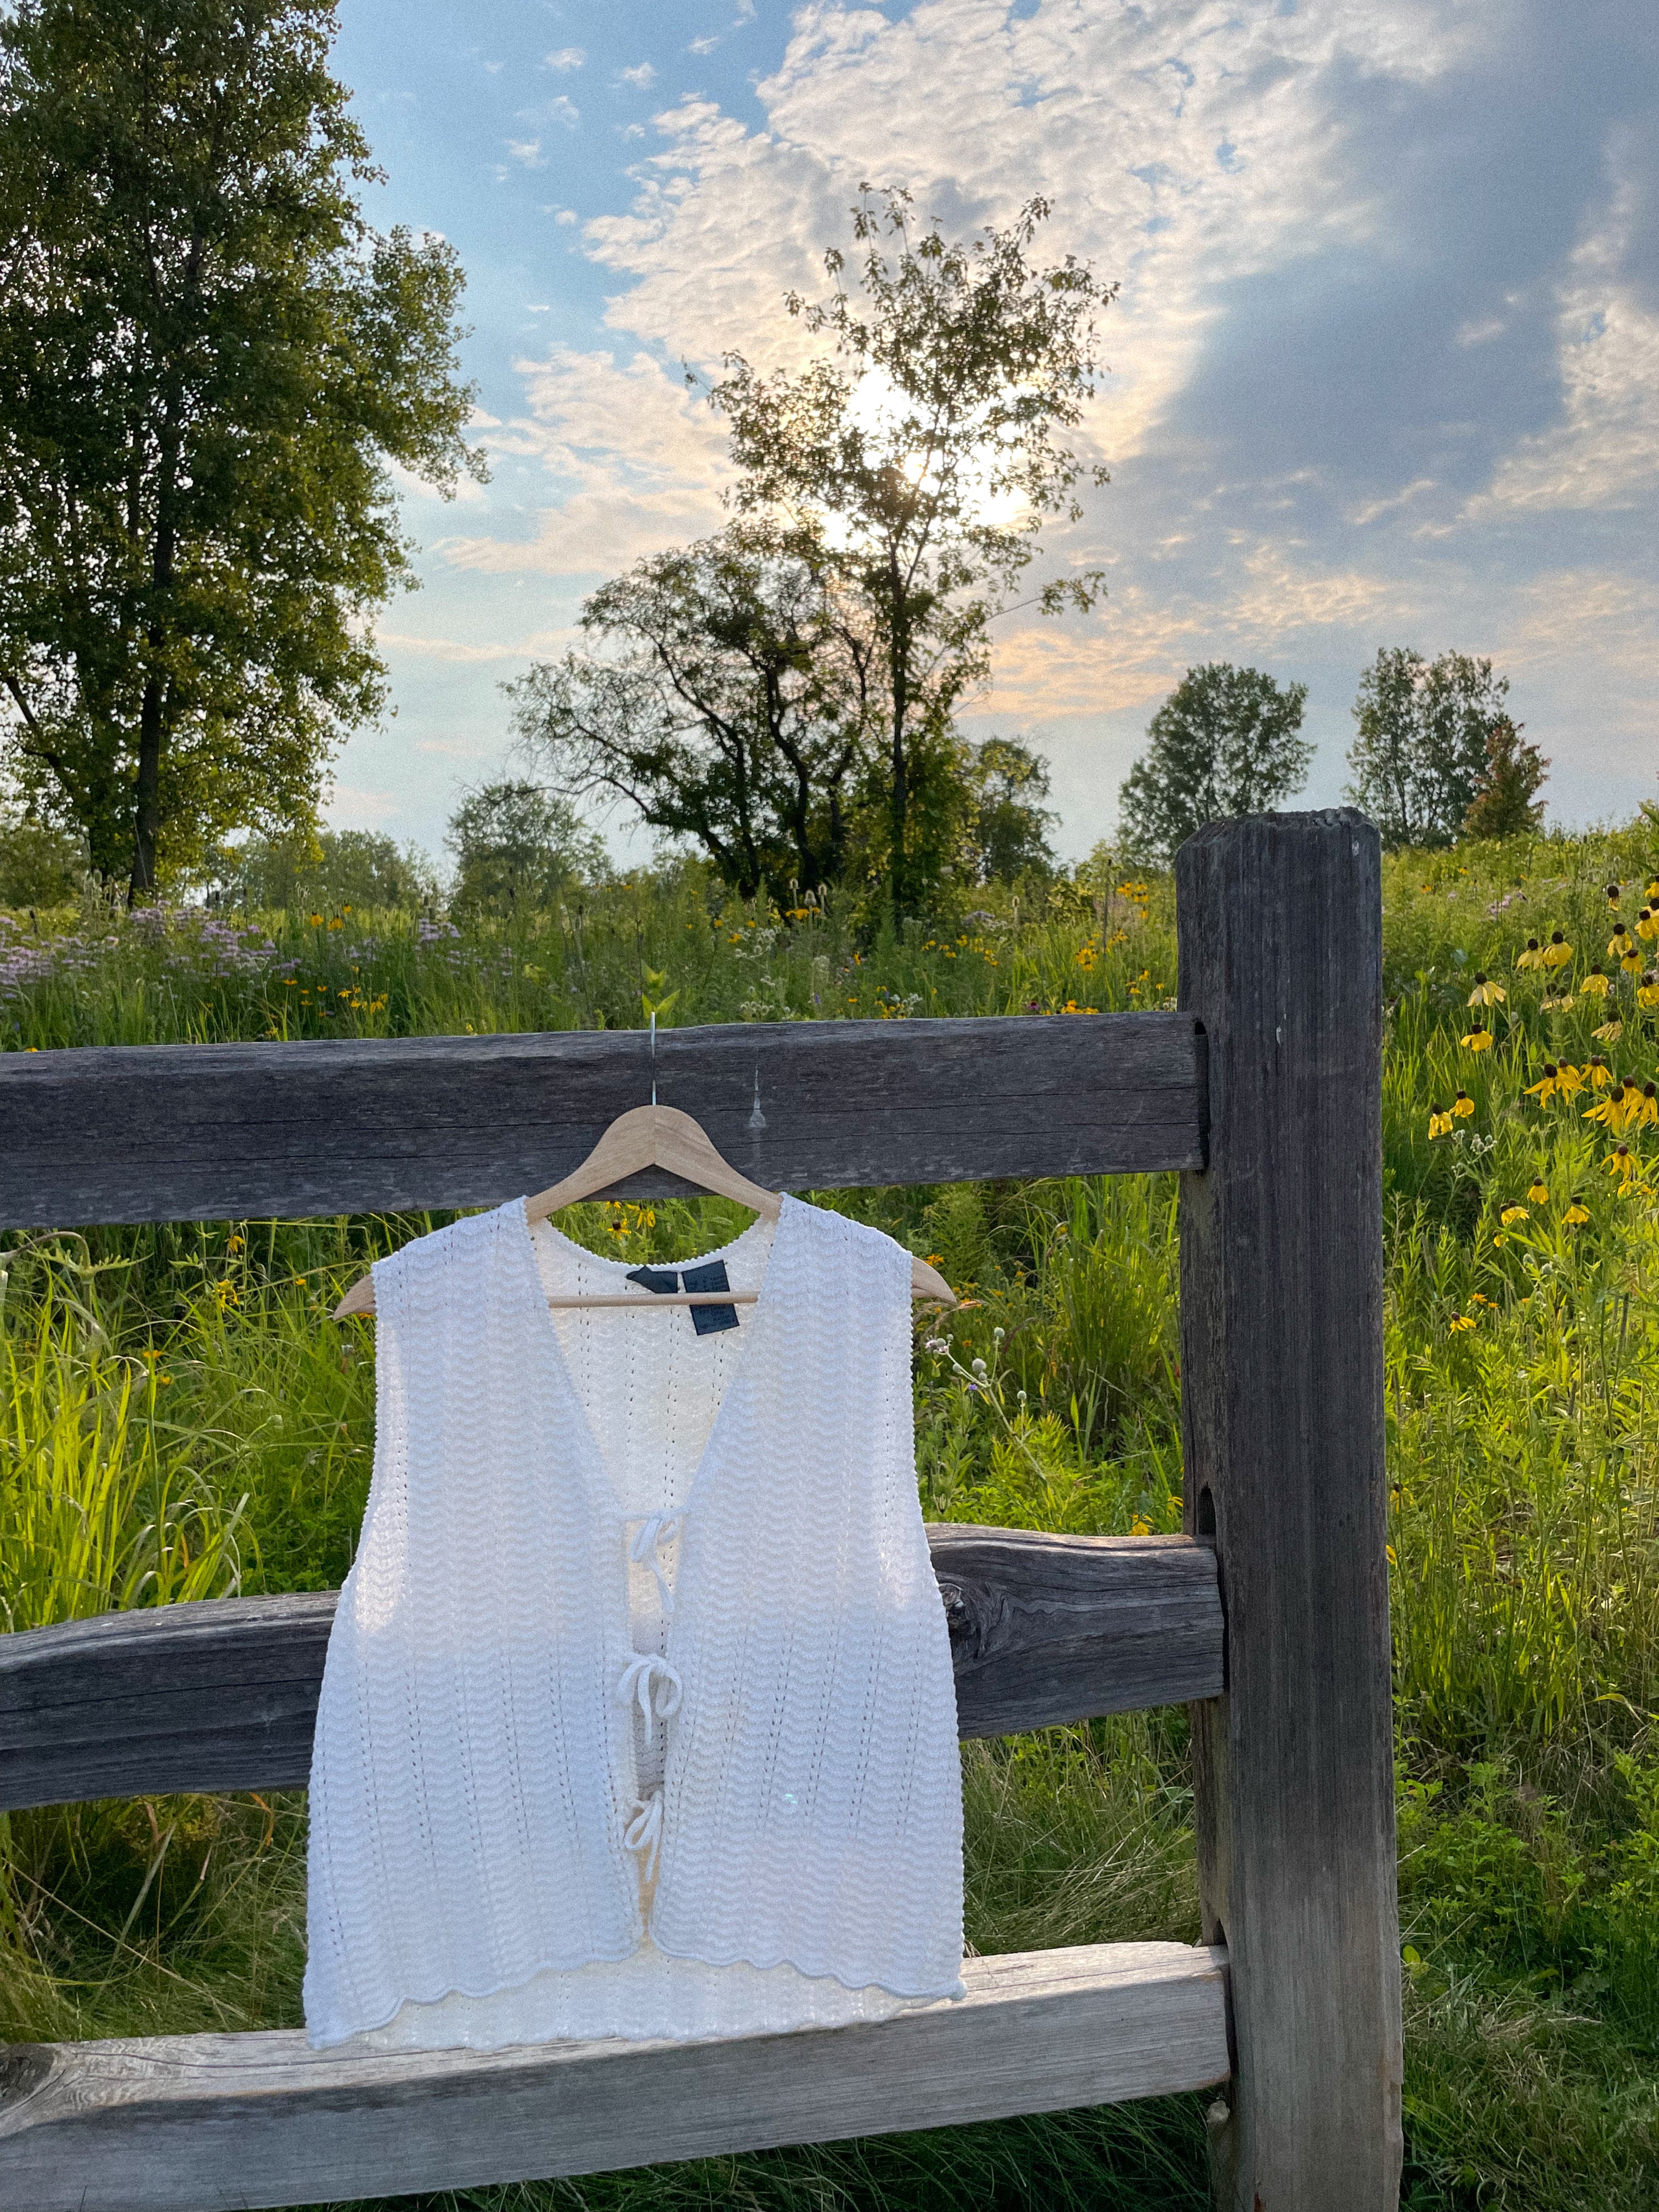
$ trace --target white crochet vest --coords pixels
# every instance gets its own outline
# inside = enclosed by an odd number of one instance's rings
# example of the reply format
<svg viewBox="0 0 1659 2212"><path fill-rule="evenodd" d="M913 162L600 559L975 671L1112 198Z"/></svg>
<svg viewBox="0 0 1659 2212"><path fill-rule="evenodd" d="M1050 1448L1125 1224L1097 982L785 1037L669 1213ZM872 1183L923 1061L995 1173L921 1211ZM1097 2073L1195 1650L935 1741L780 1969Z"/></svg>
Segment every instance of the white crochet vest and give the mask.
<svg viewBox="0 0 1659 2212"><path fill-rule="evenodd" d="M521 1200L418 1239L374 1269L378 1334L376 1458L358 1553L340 1595L322 1684L311 1778L307 2033L312 2045L491 2046L568 2036L712 2037L874 2019L962 1990L961 1799L949 1638L921 1517L913 1459L909 1255L878 1231L787 1198L777 1227L761 1221L724 1251L732 1289L758 1289L735 1329L698 1335L690 1310L550 1312L549 1289L634 1291L622 1263L596 1260L545 1227L531 1234Z"/></svg>

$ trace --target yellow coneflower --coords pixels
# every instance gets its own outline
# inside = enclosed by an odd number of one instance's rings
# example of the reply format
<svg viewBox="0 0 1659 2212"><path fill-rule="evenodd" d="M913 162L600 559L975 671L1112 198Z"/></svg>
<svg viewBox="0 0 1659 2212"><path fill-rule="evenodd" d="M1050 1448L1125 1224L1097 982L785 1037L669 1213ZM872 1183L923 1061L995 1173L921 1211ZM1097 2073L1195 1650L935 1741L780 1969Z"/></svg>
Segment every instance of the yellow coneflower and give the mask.
<svg viewBox="0 0 1659 2212"><path fill-rule="evenodd" d="M1546 996L1540 1000L1540 1011L1549 1012L1571 1011L1573 1002L1570 988L1565 994Z"/></svg>
<svg viewBox="0 0 1659 2212"><path fill-rule="evenodd" d="M1546 1062L1542 1077L1532 1085L1526 1086L1525 1094L1537 1097L1540 1104L1547 1105L1555 1096L1559 1087L1559 1070L1554 1063Z"/></svg>
<svg viewBox="0 0 1659 2212"><path fill-rule="evenodd" d="M1475 1317L1460 1312L1453 1314L1448 1324L1449 1333L1454 1334L1474 1329L1478 1325Z"/></svg>
<svg viewBox="0 0 1659 2212"><path fill-rule="evenodd" d="M1585 1074L1592 1089L1598 1090L1608 1087L1614 1080L1603 1056L1597 1054L1592 1056L1587 1064Z"/></svg>
<svg viewBox="0 0 1659 2212"><path fill-rule="evenodd" d="M1570 1100L1584 1088L1585 1076L1576 1066L1565 1061L1560 1064L1558 1073L1558 1086L1564 1099Z"/></svg>
<svg viewBox="0 0 1659 2212"><path fill-rule="evenodd" d="M1477 1023L1470 1030L1461 1037L1460 1042L1462 1046L1473 1052L1478 1053L1490 1048L1492 1042L1492 1034L1481 1024Z"/></svg>
<svg viewBox="0 0 1659 2212"><path fill-rule="evenodd" d="M1580 982L1579 989L1581 995L1592 995L1605 999L1611 986L1610 980L1596 963Z"/></svg>
<svg viewBox="0 0 1659 2212"><path fill-rule="evenodd" d="M1659 906L1659 876L1655 876L1649 883L1646 888L1645 896L1651 905Z"/></svg>
<svg viewBox="0 0 1659 2212"><path fill-rule="evenodd" d="M1606 895L1609 906L1616 908L1620 902L1620 884L1614 883L1606 885Z"/></svg>
<svg viewBox="0 0 1659 2212"><path fill-rule="evenodd" d="M1518 1203L1512 1203L1500 1212L1500 1222L1506 1230L1529 1218L1528 1206Z"/></svg>
<svg viewBox="0 0 1659 2212"><path fill-rule="evenodd" d="M1547 1186L1540 1177L1535 1176L1528 1189L1526 1195L1529 1204L1542 1205L1548 1201L1549 1193Z"/></svg>
<svg viewBox="0 0 1659 2212"><path fill-rule="evenodd" d="M1618 1134L1622 1128L1625 1112L1623 1087L1619 1091L1611 1091L1584 1111L1583 1117L1600 1124L1611 1134Z"/></svg>
<svg viewBox="0 0 1659 2212"><path fill-rule="evenodd" d="M1553 968L1564 967L1571 963L1573 956L1573 948L1565 939L1563 933L1558 929L1552 935L1550 942L1541 954L1543 964Z"/></svg>
<svg viewBox="0 0 1659 2212"><path fill-rule="evenodd" d="M1504 988L1488 980L1484 971L1476 970L1474 986L1467 1002L1470 1007L1495 1006L1504 1002L1507 994Z"/></svg>
<svg viewBox="0 0 1659 2212"><path fill-rule="evenodd" d="M1629 933L1621 920L1615 923L1607 949L1609 958L1621 959L1629 949Z"/></svg>
<svg viewBox="0 0 1659 2212"><path fill-rule="evenodd" d="M1621 957L1620 965L1624 971L1633 975L1638 973L1641 968L1643 955L1632 943Z"/></svg>
<svg viewBox="0 0 1659 2212"><path fill-rule="evenodd" d="M1460 1088L1455 1093L1450 1111L1455 1117L1462 1118L1472 1117L1476 1109L1474 1100L1465 1091Z"/></svg>
<svg viewBox="0 0 1659 2212"><path fill-rule="evenodd" d="M1659 973L1650 970L1644 974L1638 987L1636 995L1638 1006L1645 1009L1659 1008Z"/></svg>
<svg viewBox="0 0 1659 2212"><path fill-rule="evenodd" d="M1431 1140L1443 1135L1450 1133L1453 1123L1453 1116L1449 1110L1437 1105L1431 1108L1429 1121L1429 1135Z"/></svg>
<svg viewBox="0 0 1659 2212"><path fill-rule="evenodd" d="M1622 1185L1626 1184L1634 1177L1638 1170L1638 1162L1627 1146L1621 1143L1602 1162L1605 1171L1620 1176Z"/></svg>
<svg viewBox="0 0 1659 2212"><path fill-rule="evenodd" d="M1524 950L1516 957L1516 965L1518 969L1540 969L1544 963L1544 955L1536 937L1528 939Z"/></svg>
<svg viewBox="0 0 1659 2212"><path fill-rule="evenodd" d="M1564 1224L1574 1227L1586 1224L1590 1218L1589 1212L1579 1196L1575 1196L1562 1216Z"/></svg>
<svg viewBox="0 0 1659 2212"><path fill-rule="evenodd" d="M1636 935L1647 941L1659 941L1659 914L1656 914L1651 907L1644 907L1639 912L1636 925Z"/></svg>
<svg viewBox="0 0 1659 2212"><path fill-rule="evenodd" d="M1597 1026L1590 1032L1594 1038L1599 1042L1610 1044L1616 1043L1622 1038L1624 1025L1622 1019L1616 1017Z"/></svg>
<svg viewBox="0 0 1659 2212"><path fill-rule="evenodd" d="M1624 1126L1628 1130L1634 1130L1659 1122L1659 1086L1650 1080L1644 1086L1636 1100L1627 1104Z"/></svg>

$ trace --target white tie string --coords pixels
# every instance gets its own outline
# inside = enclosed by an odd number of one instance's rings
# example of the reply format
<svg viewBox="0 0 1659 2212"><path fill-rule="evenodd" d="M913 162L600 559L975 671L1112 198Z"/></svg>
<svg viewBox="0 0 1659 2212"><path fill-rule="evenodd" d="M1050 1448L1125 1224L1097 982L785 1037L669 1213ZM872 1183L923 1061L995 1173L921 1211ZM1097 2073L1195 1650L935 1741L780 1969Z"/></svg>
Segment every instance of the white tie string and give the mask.
<svg viewBox="0 0 1659 2212"><path fill-rule="evenodd" d="M636 1695L645 1720L645 1739L647 1747L653 1742L655 1717L669 1719L679 1710L682 1696L682 1680L676 1668L664 1657L655 1653L636 1656L624 1670L617 1692L620 1702L628 1705Z"/></svg>
<svg viewBox="0 0 1659 2212"><path fill-rule="evenodd" d="M623 1843L629 1850L646 1853L644 1873L647 1881L654 1877L661 1841L663 1818L663 1796L659 1789L644 1799L634 1801L633 1816L624 1832Z"/></svg>
<svg viewBox="0 0 1659 2212"><path fill-rule="evenodd" d="M664 1620L672 1619L673 1608L672 1596L659 1553L661 1547L678 1535L681 1516L678 1511L637 1516L642 1522L629 1547L629 1560L648 1568L657 1580Z"/></svg>

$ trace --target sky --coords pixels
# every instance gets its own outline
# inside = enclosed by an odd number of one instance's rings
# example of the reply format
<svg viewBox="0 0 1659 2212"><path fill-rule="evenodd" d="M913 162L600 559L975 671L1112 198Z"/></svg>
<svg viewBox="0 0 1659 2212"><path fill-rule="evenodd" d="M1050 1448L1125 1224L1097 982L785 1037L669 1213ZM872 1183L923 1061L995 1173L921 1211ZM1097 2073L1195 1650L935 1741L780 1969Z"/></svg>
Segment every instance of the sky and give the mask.
<svg viewBox="0 0 1659 2212"><path fill-rule="evenodd" d="M684 381L734 349L765 366L801 362L806 340L780 305L786 290L822 293L823 250L845 242L860 184L908 187L921 214L964 236L1045 197L1044 258L1075 253L1121 288L1100 325L1104 376L1078 445L1111 474L1073 526L1044 533L1048 568L1103 568L1108 595L1093 614L1000 624L990 689L963 717L970 735L1018 735L1050 761L1061 854L1077 858L1114 829L1117 793L1157 706L1190 664L1226 659L1306 684L1316 760L1301 805L1340 799L1360 670L1384 644L1488 655L1510 682L1510 708L1550 760L1550 818L1573 825L1626 817L1659 792L1659 15L1650 0L939 0L785 8L764 0L342 0L336 63L386 175L367 212L453 240L468 275L463 358L492 479L447 503L413 481L401 485L422 588L388 605L378 625L394 711L347 742L329 818L438 848L461 791L522 766L501 685L573 644L583 597L639 556L718 530L728 464L720 423ZM605 824L620 856L644 857L651 839L615 815Z"/></svg>

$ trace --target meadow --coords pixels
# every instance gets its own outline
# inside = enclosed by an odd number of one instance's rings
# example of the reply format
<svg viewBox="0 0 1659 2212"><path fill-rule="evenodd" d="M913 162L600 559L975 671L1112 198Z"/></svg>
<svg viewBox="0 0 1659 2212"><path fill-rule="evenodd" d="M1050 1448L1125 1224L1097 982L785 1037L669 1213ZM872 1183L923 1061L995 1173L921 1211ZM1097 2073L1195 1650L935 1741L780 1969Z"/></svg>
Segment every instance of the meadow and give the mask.
<svg viewBox="0 0 1659 2212"><path fill-rule="evenodd" d="M1622 831L1395 855L1385 866L1387 1365L1407 2073L1408 2207L1635 2208L1659 2202L1659 812ZM572 894L557 911L471 927L397 912L76 912L0 918L0 1042L9 1049L153 1042L700 1023L1106 1010L1173 1003L1176 957L1169 882L1080 873L866 945L834 902L744 905L689 866ZM0 1252L0 1627L16 1630L111 1607L337 1584L349 1563L373 1446L371 1325L332 1323L328 1310L367 1259L432 1224L423 1217L10 1233ZM918 1326L918 1475L928 1517L1104 1533L1181 1524L1175 1177L819 1194L938 1259L964 1304ZM0 2036L57 2038L297 2024L303 1950L304 1799L295 1795L124 1802L0 1817ZM980 1951L1197 1933L1183 1712L1168 1710L964 1749L970 1940ZM1196 2207L1206 2203L1199 2100L1195 2099L465 2197L467 2204L669 2212L669 2208ZM716 1200L582 1207L563 1224L594 1245L644 1261L711 1243L739 1218Z"/></svg>

